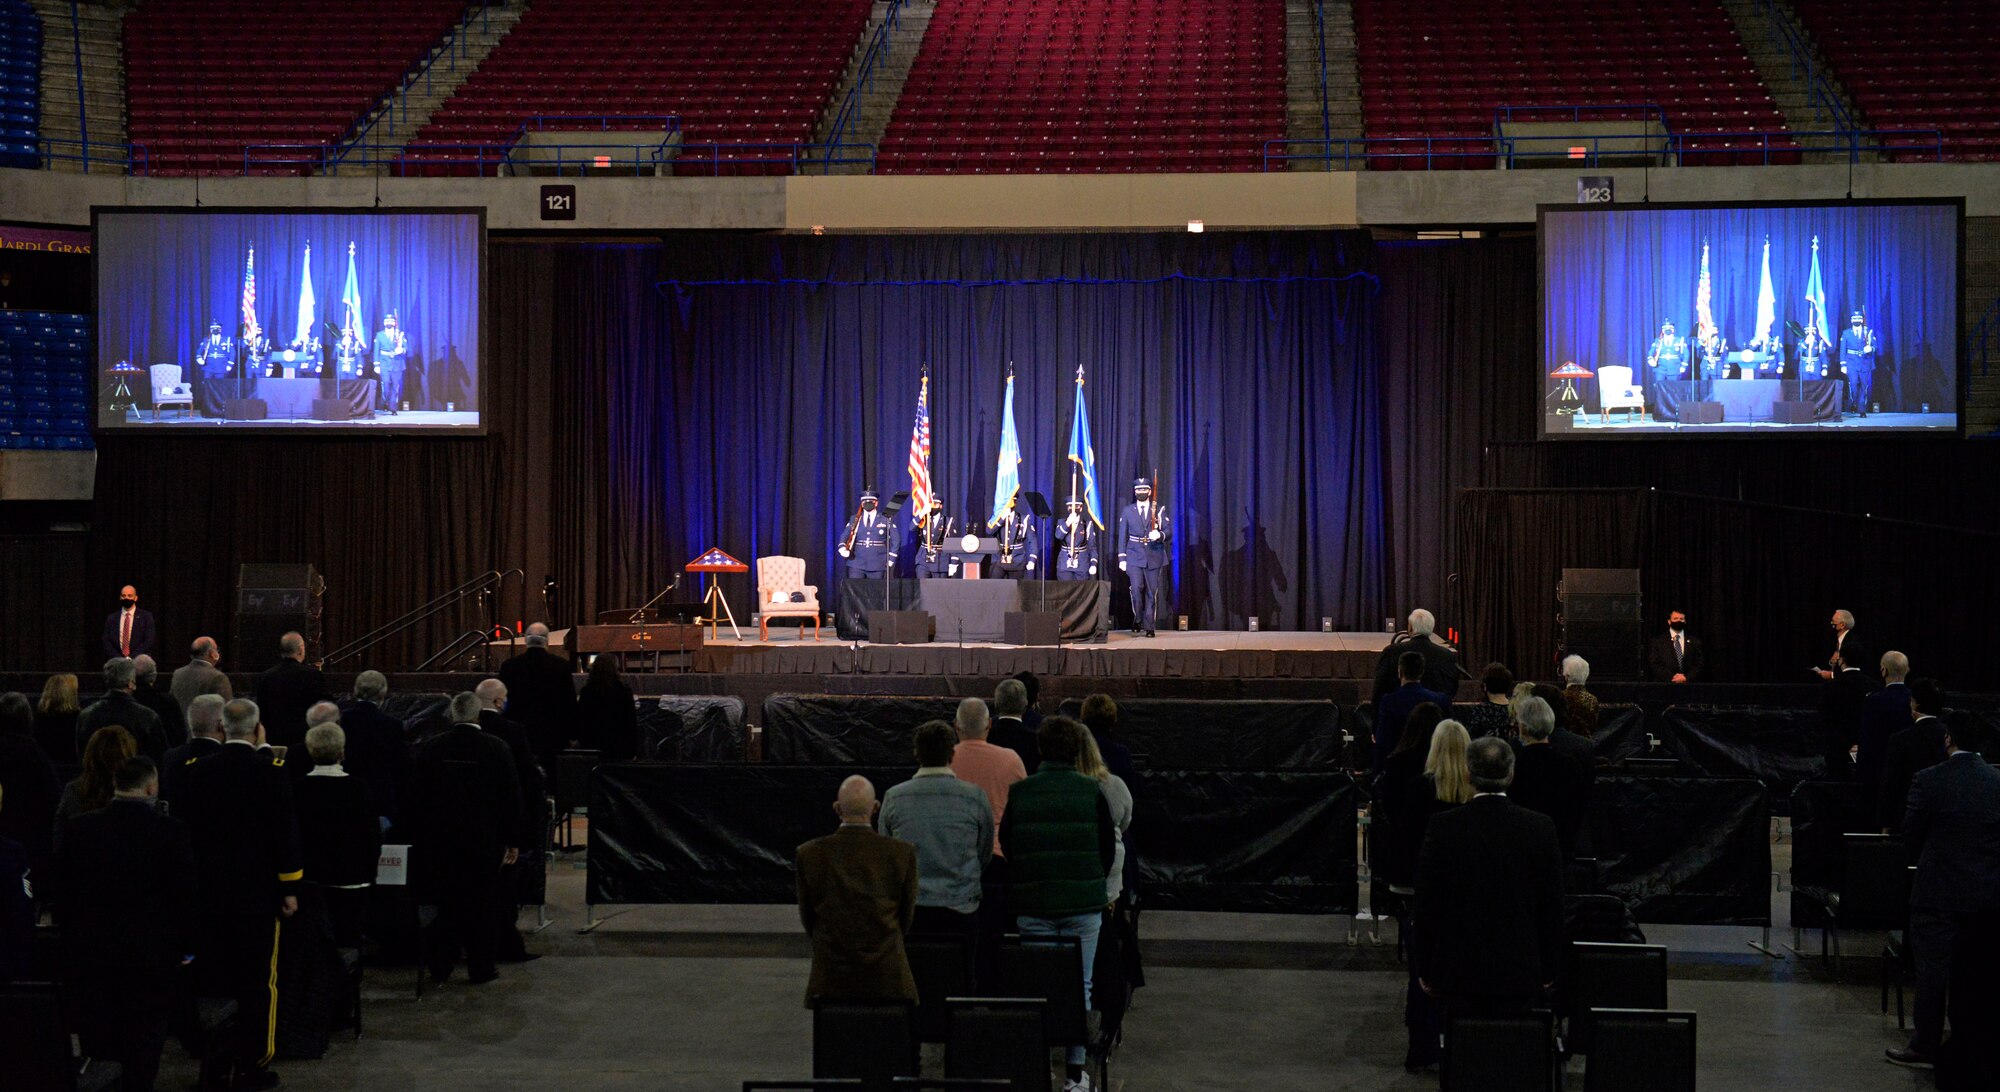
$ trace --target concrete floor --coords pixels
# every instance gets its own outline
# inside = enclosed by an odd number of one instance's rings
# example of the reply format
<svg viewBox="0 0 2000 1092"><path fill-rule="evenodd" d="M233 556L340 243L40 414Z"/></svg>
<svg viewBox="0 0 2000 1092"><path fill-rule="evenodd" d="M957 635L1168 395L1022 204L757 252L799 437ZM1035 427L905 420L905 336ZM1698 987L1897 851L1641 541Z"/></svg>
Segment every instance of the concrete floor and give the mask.
<svg viewBox="0 0 2000 1092"><path fill-rule="evenodd" d="M398 1090L734 1090L743 1079L809 1076L811 1023L802 1001L809 952L791 907L697 906L618 908L595 931L581 935L583 872L565 861L550 872L551 926L528 941L541 960L503 969L500 982L470 988L460 978L413 1001L408 967L372 971L365 993L366 1036L357 1043L340 1037L321 1061L279 1063L286 1088ZM1363 927L1358 944L1348 944L1349 918L1161 913L1143 919L1149 985L1139 992L1113 1072L1114 1089L1171 1092L1224 1089L1417 1090L1436 1088L1436 1075L1403 1073L1402 971L1395 958L1391 924L1378 945ZM1654 926L1647 937L1671 949L1670 1004L1698 1012L1702 1090L1811 1089L1832 1092L1930 1087L1930 1078L1883 1063L1882 1050L1903 1043L1891 1016L1879 1014L1873 962L1850 959L1845 984L1834 982L1818 960L1771 959L1749 948L1756 929ZM171 1047L160 1088L191 1087L194 1068ZM1582 1062L1569 1073L1568 1088L1582 1089ZM1857 936L1848 952L1880 951Z"/></svg>

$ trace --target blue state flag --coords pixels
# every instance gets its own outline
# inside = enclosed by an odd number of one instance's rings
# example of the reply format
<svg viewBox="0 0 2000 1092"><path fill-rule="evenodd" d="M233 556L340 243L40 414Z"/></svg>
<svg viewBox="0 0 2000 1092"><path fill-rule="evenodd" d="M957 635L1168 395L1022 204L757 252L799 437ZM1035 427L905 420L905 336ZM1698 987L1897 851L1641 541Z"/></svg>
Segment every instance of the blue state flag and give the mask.
<svg viewBox="0 0 2000 1092"><path fill-rule="evenodd" d="M1823 282L1819 257L1819 240L1816 234L1812 239L1811 265L1805 295L1807 305L1807 318L1806 327L1817 331L1819 339L1823 344L1830 340L1826 316L1826 295Z"/></svg>
<svg viewBox="0 0 2000 1092"><path fill-rule="evenodd" d="M1020 453L1014 417L1014 375L1009 371L1003 405L1001 444L998 457L993 508L988 524L997 523L1003 518L1009 504L1015 499L1020 487L1019 476Z"/></svg>
<svg viewBox="0 0 2000 1092"><path fill-rule="evenodd" d="M1104 527L1097 484L1094 454L1084 395L1084 369L1080 364L1076 377L1076 398L1068 456L1073 465L1072 499L1080 493L1088 513L1094 524L1100 529Z"/></svg>

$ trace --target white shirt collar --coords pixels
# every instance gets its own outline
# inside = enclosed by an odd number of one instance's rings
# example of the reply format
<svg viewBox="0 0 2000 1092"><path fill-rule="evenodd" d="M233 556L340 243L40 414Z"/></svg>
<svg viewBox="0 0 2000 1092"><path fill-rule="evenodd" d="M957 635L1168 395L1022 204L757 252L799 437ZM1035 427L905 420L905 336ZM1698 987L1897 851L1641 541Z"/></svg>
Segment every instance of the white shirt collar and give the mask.
<svg viewBox="0 0 2000 1092"><path fill-rule="evenodd" d="M1473 799L1477 799L1488 796L1506 798L1507 792L1486 792L1482 791L1475 793Z"/></svg>
<svg viewBox="0 0 2000 1092"><path fill-rule="evenodd" d="M349 776L340 763L336 763L328 765L316 765L306 776L329 777L345 777Z"/></svg>

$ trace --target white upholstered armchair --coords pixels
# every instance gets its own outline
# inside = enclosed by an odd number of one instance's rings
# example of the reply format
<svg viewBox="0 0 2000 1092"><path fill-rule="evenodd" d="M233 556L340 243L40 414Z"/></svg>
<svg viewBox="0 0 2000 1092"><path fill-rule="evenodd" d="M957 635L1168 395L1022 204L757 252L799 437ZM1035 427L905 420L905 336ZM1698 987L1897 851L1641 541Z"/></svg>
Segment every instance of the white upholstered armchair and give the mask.
<svg viewBox="0 0 2000 1092"><path fill-rule="evenodd" d="M1598 369L1597 375L1600 406L1600 420L1608 422L1609 412L1636 410L1643 417L1646 412L1643 390L1633 381L1632 369L1624 366L1605 366Z"/></svg>
<svg viewBox="0 0 2000 1092"><path fill-rule="evenodd" d="M177 405L185 408L191 417L193 413L193 394L191 385L182 382L182 367L171 364L154 364L149 369L155 418L158 419L161 409Z"/></svg>
<svg viewBox="0 0 2000 1092"><path fill-rule="evenodd" d="M768 622L775 617L811 617L815 641L820 640L820 609L817 586L805 584L805 563L802 558L783 556L768 556L757 559L758 594L761 616L759 630L761 640L768 640ZM804 601L795 601L795 597L801 595Z"/></svg>

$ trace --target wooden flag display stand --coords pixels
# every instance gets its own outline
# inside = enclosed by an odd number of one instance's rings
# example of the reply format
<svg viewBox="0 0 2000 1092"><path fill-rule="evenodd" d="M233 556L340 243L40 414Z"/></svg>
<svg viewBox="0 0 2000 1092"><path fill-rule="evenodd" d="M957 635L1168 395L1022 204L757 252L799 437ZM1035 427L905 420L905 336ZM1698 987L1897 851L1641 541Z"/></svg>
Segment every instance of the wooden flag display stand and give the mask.
<svg viewBox="0 0 2000 1092"><path fill-rule="evenodd" d="M684 566L686 572L701 574L736 573L748 572L749 566L717 548L711 548ZM718 582L711 580L704 601L709 608L709 616L701 620L711 626L711 639L719 634L719 623L726 618L737 640L742 640L742 634Z"/></svg>

